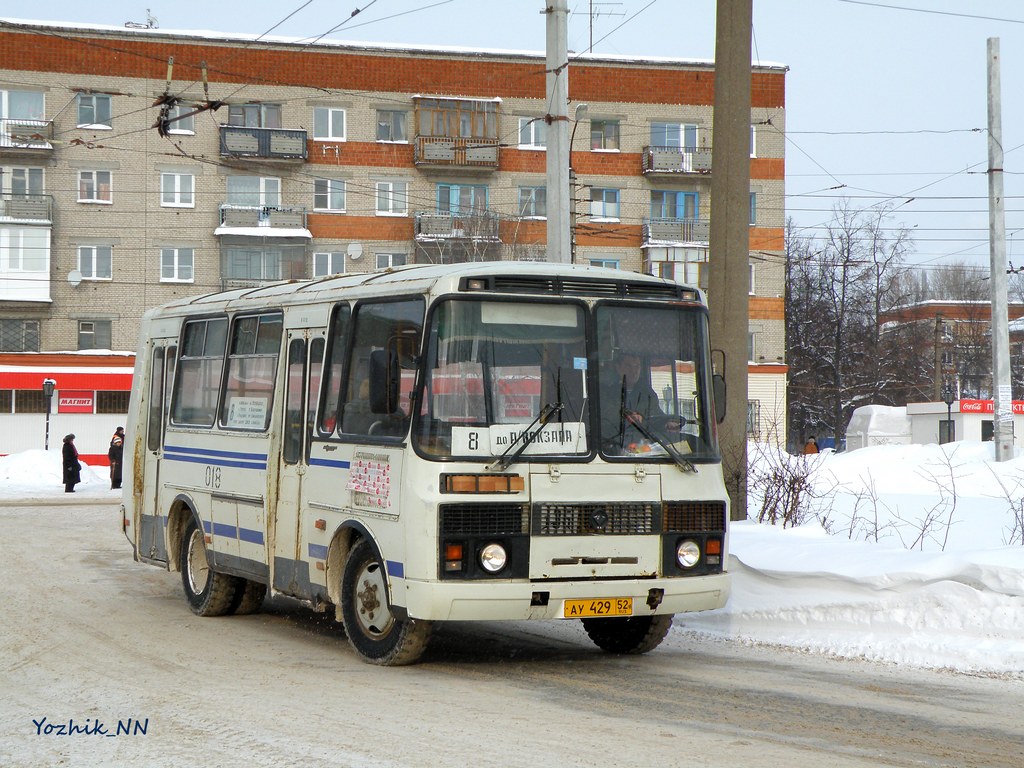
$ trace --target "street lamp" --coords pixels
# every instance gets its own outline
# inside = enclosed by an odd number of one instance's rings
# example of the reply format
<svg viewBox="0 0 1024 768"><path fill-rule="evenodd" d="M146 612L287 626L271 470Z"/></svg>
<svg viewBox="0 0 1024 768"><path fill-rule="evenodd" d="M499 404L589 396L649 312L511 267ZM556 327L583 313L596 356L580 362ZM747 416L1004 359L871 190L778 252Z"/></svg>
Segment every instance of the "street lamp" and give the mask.
<svg viewBox="0 0 1024 768"><path fill-rule="evenodd" d="M945 440L940 441L943 443L952 442L955 440L955 431L951 414L951 407L956 398L954 389L951 382L947 381L944 386L943 391L943 400L947 406L947 416L945 436Z"/></svg>
<svg viewBox="0 0 1024 768"><path fill-rule="evenodd" d="M42 383L42 389L45 405L45 426L44 449L48 451L50 423L50 417L52 397L56 386L56 381L47 377Z"/></svg>

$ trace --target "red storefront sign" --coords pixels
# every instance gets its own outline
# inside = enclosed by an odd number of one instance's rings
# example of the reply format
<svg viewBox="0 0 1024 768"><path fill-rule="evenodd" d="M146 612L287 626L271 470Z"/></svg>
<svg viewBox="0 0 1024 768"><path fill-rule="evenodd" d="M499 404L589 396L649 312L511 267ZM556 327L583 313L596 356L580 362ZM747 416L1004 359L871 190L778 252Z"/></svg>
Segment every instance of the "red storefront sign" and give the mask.
<svg viewBox="0 0 1024 768"><path fill-rule="evenodd" d="M58 394L58 413L93 413L94 409L94 391L65 391L61 390Z"/></svg>
<svg viewBox="0 0 1024 768"><path fill-rule="evenodd" d="M959 409L960 413L994 414L994 400L985 400L965 399L960 401ZM1012 401L1012 412L1015 414L1024 414L1024 401Z"/></svg>

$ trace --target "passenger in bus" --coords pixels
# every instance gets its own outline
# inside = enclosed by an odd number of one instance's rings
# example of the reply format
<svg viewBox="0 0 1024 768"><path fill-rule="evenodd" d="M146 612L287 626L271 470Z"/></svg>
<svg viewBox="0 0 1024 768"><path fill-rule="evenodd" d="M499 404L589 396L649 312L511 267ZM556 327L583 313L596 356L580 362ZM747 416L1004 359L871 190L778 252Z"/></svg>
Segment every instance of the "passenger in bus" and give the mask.
<svg viewBox="0 0 1024 768"><path fill-rule="evenodd" d="M79 461L79 452L74 444L75 434L68 434L63 438L62 455L62 478L65 485L65 492L70 493L75 492L74 486L81 482L81 465Z"/></svg>
<svg viewBox="0 0 1024 768"><path fill-rule="evenodd" d="M123 426L118 426L112 436L108 450L108 458L110 466L110 471L111 489L120 489L122 485L122 464L123 454L124 432Z"/></svg>

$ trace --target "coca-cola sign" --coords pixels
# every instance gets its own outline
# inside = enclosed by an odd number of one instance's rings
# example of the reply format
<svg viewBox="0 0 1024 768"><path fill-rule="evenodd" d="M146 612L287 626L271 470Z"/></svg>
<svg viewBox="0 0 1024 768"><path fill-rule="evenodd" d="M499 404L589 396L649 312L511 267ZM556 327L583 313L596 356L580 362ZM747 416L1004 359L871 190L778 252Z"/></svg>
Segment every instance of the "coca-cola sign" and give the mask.
<svg viewBox="0 0 1024 768"><path fill-rule="evenodd" d="M994 400L965 399L960 401L959 410L962 413L994 414ZM1024 414L1024 401L1012 401L1012 412L1015 414Z"/></svg>

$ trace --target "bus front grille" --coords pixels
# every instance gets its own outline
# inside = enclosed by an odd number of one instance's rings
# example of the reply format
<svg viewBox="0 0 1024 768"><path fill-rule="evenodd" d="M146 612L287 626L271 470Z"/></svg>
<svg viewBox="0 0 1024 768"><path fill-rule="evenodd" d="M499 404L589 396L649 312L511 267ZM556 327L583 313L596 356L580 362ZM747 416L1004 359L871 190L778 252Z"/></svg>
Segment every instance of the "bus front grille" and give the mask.
<svg viewBox="0 0 1024 768"><path fill-rule="evenodd" d="M660 532L659 505L654 502L599 502L578 504L556 503L542 503L534 505L532 531L534 535L548 535L552 536L598 534L608 535L617 534L647 534Z"/></svg>
<svg viewBox="0 0 1024 768"><path fill-rule="evenodd" d="M726 531L726 513L724 501L669 501L664 503L664 532L711 532Z"/></svg>
<svg viewBox="0 0 1024 768"><path fill-rule="evenodd" d="M482 536L527 533L529 524L529 506L524 504L448 504L439 506L441 536Z"/></svg>

